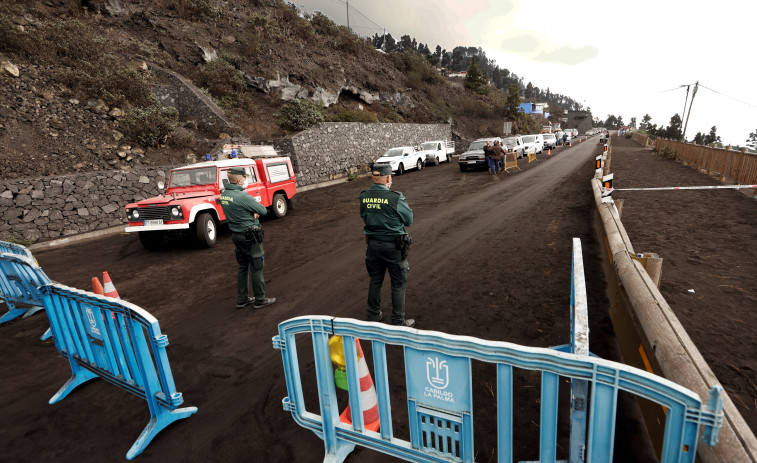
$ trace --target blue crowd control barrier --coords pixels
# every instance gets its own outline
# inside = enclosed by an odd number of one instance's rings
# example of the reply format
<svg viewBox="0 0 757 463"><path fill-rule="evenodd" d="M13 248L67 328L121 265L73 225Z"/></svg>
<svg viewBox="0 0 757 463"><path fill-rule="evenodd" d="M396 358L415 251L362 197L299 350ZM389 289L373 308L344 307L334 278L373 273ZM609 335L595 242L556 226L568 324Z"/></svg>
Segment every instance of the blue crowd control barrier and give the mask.
<svg viewBox="0 0 757 463"><path fill-rule="evenodd" d="M704 405L697 394L668 380L638 369L596 357L560 352L553 349L528 347L507 343L326 316L304 316L288 320L279 324L279 334L273 338L274 347L281 350L288 395L283 400L284 409L290 411L296 423L312 431L325 442L325 462L341 462L358 444L412 462L472 462L474 458L471 360L495 364L497 371L497 462L512 462L513 422L513 369L541 370L540 462L556 462L556 446L559 378L585 380L589 390L585 406L588 416L587 446L581 453L586 462L612 462L618 394L624 391L663 406L667 410L663 451L660 459L662 463L694 462L700 426L704 428L705 444L714 445L723 419L720 387L712 388L710 404ZM340 422L328 342L331 335L343 336L348 380L359 384L354 338L371 343L381 426L378 433L364 429L358 388L348 388L353 426ZM401 346L404 350L404 357L410 436L409 442L393 436L386 356L386 344ZM299 334L310 334L312 338L320 414L306 411L295 338Z"/></svg>
<svg viewBox="0 0 757 463"><path fill-rule="evenodd" d="M176 390L166 351L167 337L160 332L158 322L151 314L137 306L122 300L116 300L51 282L41 288L46 312L49 318L56 348L69 361L73 375L50 400L51 404L60 401L79 385L91 379L99 377L146 400L151 414L150 421L127 453L127 459L131 459L140 454L160 431L173 422L190 416L197 411L196 407L176 408L183 403L182 394Z"/></svg>
<svg viewBox="0 0 757 463"><path fill-rule="evenodd" d="M42 302L42 296L38 290L40 286L50 283L49 279L31 256L32 254L0 252L0 293L5 300L8 310L0 319L0 324L9 321L19 316L27 317L43 309ZM0 249L7 249L4 245L9 243L1 242Z"/></svg>
<svg viewBox="0 0 757 463"><path fill-rule="evenodd" d="M24 256L30 259L34 260L34 259L30 250L24 246L19 244L2 241L0 241L0 252L5 253L16 254Z"/></svg>
<svg viewBox="0 0 757 463"><path fill-rule="evenodd" d="M325 462L342 462L357 444L406 460L425 462L472 462L474 457L471 360L496 364L497 392L497 462L513 463L513 368L541 371L539 462L557 462L559 379L563 377L571 380L569 463L612 461L618 394L625 391L661 405L667 410L661 463L694 462L700 427L704 427L703 438L707 445L715 445L723 418L720 386L711 389L709 402L704 407L697 394L670 381L638 369L590 355L587 304L580 240L574 239L571 272L571 341L569 345L546 349L410 329L348 319L319 316L299 317L280 323L278 335L273 338L274 347L281 350L288 396L283 399L284 410L290 411L296 423L312 431L325 442ZM386 355L386 344L403 346L404 354L410 441L399 439L393 433ZM364 429L361 404L355 338L372 342L380 425L379 433ZM306 411L295 338L299 334L310 334L312 338L320 415ZM343 336L343 341L352 425L340 422L328 342L331 335Z"/></svg>

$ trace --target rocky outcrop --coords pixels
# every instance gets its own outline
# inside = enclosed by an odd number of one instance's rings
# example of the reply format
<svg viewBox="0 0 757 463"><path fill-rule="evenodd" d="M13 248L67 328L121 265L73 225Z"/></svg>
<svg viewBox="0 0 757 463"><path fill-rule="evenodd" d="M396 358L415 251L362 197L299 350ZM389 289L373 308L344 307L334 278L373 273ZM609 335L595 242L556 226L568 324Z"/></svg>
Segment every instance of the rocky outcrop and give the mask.
<svg viewBox="0 0 757 463"><path fill-rule="evenodd" d="M337 103L342 92L347 92L351 93L367 104L382 100L381 95L377 93L373 93L345 82L337 90L332 90L319 86L312 91L306 86L294 83L290 81L289 76L282 76L277 73L277 78L268 80L263 77L251 76L245 73L243 77L248 87L254 88L264 93L269 94L277 89L280 93L280 99L287 101L297 98L302 99L309 99L315 101L320 101L323 105L327 107ZM404 96L408 101L410 97Z"/></svg>

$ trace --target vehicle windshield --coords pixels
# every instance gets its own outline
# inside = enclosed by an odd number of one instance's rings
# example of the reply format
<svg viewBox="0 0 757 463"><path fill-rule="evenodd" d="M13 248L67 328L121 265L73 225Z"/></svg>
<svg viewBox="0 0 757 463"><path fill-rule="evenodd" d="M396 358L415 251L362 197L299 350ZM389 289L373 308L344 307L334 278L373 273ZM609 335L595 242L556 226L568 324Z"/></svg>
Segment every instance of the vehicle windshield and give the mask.
<svg viewBox="0 0 757 463"><path fill-rule="evenodd" d="M217 176L216 166L211 167L205 167L190 169L185 169L175 170L171 172L169 183L168 187L182 187L200 185L216 184Z"/></svg>
<svg viewBox="0 0 757 463"><path fill-rule="evenodd" d="M384 153L383 157L398 157L402 156L403 150L402 148L393 148Z"/></svg>
<svg viewBox="0 0 757 463"><path fill-rule="evenodd" d="M548 139L555 138L555 135L553 134L544 134L543 138Z"/></svg>
<svg viewBox="0 0 757 463"><path fill-rule="evenodd" d="M482 150L486 144L486 141L476 141L471 143L467 151Z"/></svg>
<svg viewBox="0 0 757 463"><path fill-rule="evenodd" d="M523 136L523 141L526 143L530 143L535 141L536 140L536 136Z"/></svg>
<svg viewBox="0 0 757 463"><path fill-rule="evenodd" d="M422 149L424 150L428 150L432 151L436 150L437 146L437 143L433 142L422 143Z"/></svg>
<svg viewBox="0 0 757 463"><path fill-rule="evenodd" d="M510 137L503 140L503 143L510 146L517 146L517 138L513 137Z"/></svg>

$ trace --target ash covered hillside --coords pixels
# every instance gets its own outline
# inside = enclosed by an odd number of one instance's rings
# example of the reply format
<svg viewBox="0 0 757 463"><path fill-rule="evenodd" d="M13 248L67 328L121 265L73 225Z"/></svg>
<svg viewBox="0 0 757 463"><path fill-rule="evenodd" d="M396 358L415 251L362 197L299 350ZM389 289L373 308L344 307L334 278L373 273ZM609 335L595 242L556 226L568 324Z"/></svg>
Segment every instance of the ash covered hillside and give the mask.
<svg viewBox="0 0 757 463"><path fill-rule="evenodd" d="M506 93L492 88L478 93L465 88L461 79L447 79L423 55L413 50L387 53L378 52L369 39L359 37L321 14L308 15L279 0L228 1L188 0L123 1L117 0L48 0L31 4L21 0L7 0L0 5L0 101L0 178L7 179L136 166L183 163L213 149L221 138L237 136L252 140L285 136L319 120L334 121L435 123L452 121L455 134L469 138L500 133L506 105ZM210 124L202 112L216 119Z"/></svg>

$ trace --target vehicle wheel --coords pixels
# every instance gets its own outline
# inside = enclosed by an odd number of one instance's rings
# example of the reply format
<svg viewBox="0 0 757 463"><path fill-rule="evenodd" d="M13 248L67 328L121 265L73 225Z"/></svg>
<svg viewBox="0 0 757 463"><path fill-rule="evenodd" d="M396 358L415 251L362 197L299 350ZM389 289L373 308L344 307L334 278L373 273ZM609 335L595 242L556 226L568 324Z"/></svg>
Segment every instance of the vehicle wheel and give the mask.
<svg viewBox="0 0 757 463"><path fill-rule="evenodd" d="M164 237L162 232L148 232L138 232L139 239L144 248L150 251L158 250L163 241Z"/></svg>
<svg viewBox="0 0 757 463"><path fill-rule="evenodd" d="M272 207L275 217L280 218L285 216L288 210L288 205L286 199L284 195L280 193L277 193L273 196Z"/></svg>
<svg viewBox="0 0 757 463"><path fill-rule="evenodd" d="M404 166L401 162L398 167L397 174L398 175L402 175L404 172Z"/></svg>
<svg viewBox="0 0 757 463"><path fill-rule="evenodd" d="M434 165L437 166L440 164L440 161L438 156L435 156L434 159Z"/></svg>
<svg viewBox="0 0 757 463"><path fill-rule="evenodd" d="M206 247L211 248L215 246L217 241L217 226L211 214L207 213L201 213L196 220L196 235L199 242Z"/></svg>
<svg viewBox="0 0 757 463"><path fill-rule="evenodd" d="M451 158L452 158L451 154L447 154L446 157L446 159L448 163L451 162Z"/></svg>
<svg viewBox="0 0 757 463"><path fill-rule="evenodd" d="M467 166L463 165L460 165L459 167L461 172L466 172L467 170Z"/></svg>
<svg viewBox="0 0 757 463"><path fill-rule="evenodd" d="M416 167L418 171L422 169L423 167L423 163L419 158L416 163Z"/></svg>

